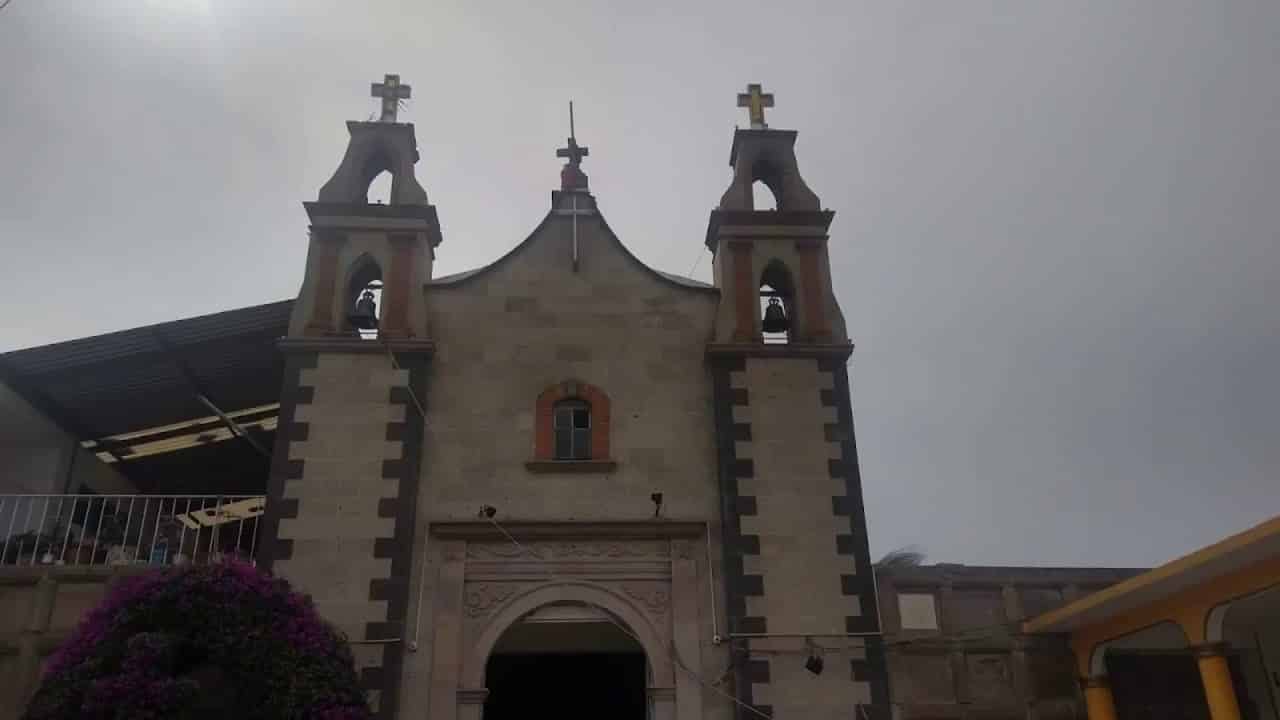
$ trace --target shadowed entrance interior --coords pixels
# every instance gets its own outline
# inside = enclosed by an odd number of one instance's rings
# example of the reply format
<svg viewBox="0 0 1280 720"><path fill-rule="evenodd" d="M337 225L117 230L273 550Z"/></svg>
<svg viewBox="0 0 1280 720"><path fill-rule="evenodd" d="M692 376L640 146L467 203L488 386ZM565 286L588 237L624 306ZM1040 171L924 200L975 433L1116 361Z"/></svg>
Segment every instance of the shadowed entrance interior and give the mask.
<svg viewBox="0 0 1280 720"><path fill-rule="evenodd" d="M647 674L646 658L640 646L612 623L600 620L600 611L582 606L564 605L542 608L511 627L497 643L486 665L486 685L489 692L484 708L484 720L512 720L533 717L552 717L568 720L606 717L616 720L644 720L647 716L646 682Z"/></svg>

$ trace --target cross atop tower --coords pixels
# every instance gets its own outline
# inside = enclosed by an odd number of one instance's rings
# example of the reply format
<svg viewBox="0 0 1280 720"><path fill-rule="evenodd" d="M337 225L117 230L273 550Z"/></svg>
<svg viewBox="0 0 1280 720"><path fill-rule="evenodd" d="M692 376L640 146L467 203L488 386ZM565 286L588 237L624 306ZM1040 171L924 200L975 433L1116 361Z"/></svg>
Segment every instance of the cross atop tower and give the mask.
<svg viewBox="0 0 1280 720"><path fill-rule="evenodd" d="M570 135L567 140L567 147L557 149L556 153L557 157L567 158L569 165L575 168L580 166L582 158L589 155L589 149L584 146L579 146L576 141L574 126L573 104L571 100L569 109L570 123Z"/></svg>
<svg viewBox="0 0 1280 720"><path fill-rule="evenodd" d="M764 108L774 106L774 97L772 93L763 93L761 84L754 83L747 85L747 92L737 95L737 106L749 108L750 128L755 129L767 129L768 126L764 119Z"/></svg>
<svg viewBox="0 0 1280 720"><path fill-rule="evenodd" d="M567 158L567 162L561 172L561 190L586 190L588 185L587 175L579 169L582 158L589 155L588 147L578 145L574 127L573 104L571 100L569 109L570 121L570 135L567 140L567 146L556 150L557 157Z"/></svg>
<svg viewBox="0 0 1280 720"><path fill-rule="evenodd" d="M400 85L400 76L396 74L386 74L383 83L372 83L371 88L371 96L381 99L381 113L380 122L395 123L400 101L409 98L411 93L411 85Z"/></svg>

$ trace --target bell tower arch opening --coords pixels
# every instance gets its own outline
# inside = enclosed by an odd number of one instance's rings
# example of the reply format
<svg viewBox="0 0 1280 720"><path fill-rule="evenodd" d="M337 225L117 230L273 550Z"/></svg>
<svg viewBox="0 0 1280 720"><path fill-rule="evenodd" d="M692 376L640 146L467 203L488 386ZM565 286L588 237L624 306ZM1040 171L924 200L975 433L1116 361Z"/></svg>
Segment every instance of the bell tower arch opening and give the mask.
<svg viewBox="0 0 1280 720"><path fill-rule="evenodd" d="M796 319L795 287L791 273L781 261L774 259L767 264L761 275L759 293L760 310L762 315L762 341L766 344L786 344L791 342Z"/></svg>
<svg viewBox="0 0 1280 720"><path fill-rule="evenodd" d="M346 326L363 339L374 339L378 337L379 320L381 316L383 281L381 268L375 260L367 254L363 254L355 260L351 267L345 295L348 309L346 319Z"/></svg>
<svg viewBox="0 0 1280 720"><path fill-rule="evenodd" d="M395 185L395 178L394 165L390 153L384 148L380 148L367 157L362 169L362 175L365 187L365 194L364 203L369 204L393 204Z"/></svg>
<svg viewBox="0 0 1280 720"><path fill-rule="evenodd" d="M651 675L643 647L615 621L595 606L574 602L547 604L520 619L502 633L485 663L485 685L488 691L483 710L484 720L513 720L536 715L570 719L608 717L620 720L644 720L649 716L646 689Z"/></svg>
<svg viewBox="0 0 1280 720"><path fill-rule="evenodd" d="M751 189L752 195L752 209L755 211L775 211L779 209L778 206L777 195L767 182L762 179L757 179L753 181Z"/></svg>
<svg viewBox="0 0 1280 720"><path fill-rule="evenodd" d="M371 178L366 194L366 204L390 205L393 194L394 178L390 171L384 170L379 172Z"/></svg>

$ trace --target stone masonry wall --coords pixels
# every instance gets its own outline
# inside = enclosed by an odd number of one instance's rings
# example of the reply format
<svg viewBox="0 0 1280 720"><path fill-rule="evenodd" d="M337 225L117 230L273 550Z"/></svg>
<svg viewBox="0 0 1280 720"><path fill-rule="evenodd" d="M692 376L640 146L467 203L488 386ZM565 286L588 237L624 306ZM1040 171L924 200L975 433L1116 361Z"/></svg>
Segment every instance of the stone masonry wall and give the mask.
<svg viewBox="0 0 1280 720"><path fill-rule="evenodd" d="M146 567L7 567L0 570L0 720L17 720L38 686L43 665L49 656L64 641L86 613L100 602L111 583L120 578L148 571Z"/></svg>
<svg viewBox="0 0 1280 720"><path fill-rule="evenodd" d="M876 570L891 673L890 686L897 717L907 720L1066 720L1084 717L1084 707L1078 692L1073 654L1063 637L1023 635L1020 622L1137 574L1138 570L1091 568L1037 568L937 565Z"/></svg>
<svg viewBox="0 0 1280 720"><path fill-rule="evenodd" d="M710 522L718 564L719 519L710 377L704 356L719 296L713 289L682 286L645 267L627 253L597 215L578 216L578 268L572 262L572 217L553 214L518 248L497 263L462 280L431 284L426 289L431 340L437 345L429 380L431 392L424 449L418 536L425 539L430 521L475 520L482 504L496 507L498 522L649 520L655 515L650 493L664 492L664 518ZM610 458L618 464L611 472L533 472L525 463L535 458L535 406L540 392L567 379L591 384L610 398ZM696 558L702 673L713 680L723 673L727 658L723 648L711 645L712 603L706 556ZM433 639L424 631L406 664L404 718L425 716ZM428 629L433 610L437 558L426 574L421 610L410 604ZM728 702L704 691L704 718L727 718ZM422 559L421 543L414 553L417 563Z"/></svg>
<svg viewBox="0 0 1280 720"><path fill-rule="evenodd" d="M320 613L350 639L362 682L379 717L393 717L394 703L382 703L382 694L395 692L403 650L414 501L416 497L416 437L422 430L407 395L414 375L423 371L413 358L402 355L402 369L396 369L379 344L361 345L359 340L338 340L355 346L292 354L286 375L281 427L285 434L277 440L277 455L268 508L264 563L313 598Z"/></svg>
<svg viewBox="0 0 1280 720"><path fill-rule="evenodd" d="M875 602L865 546L856 554L850 523L862 528L860 488L856 482L856 460L846 458L845 436L852 443L852 428L844 421L837 395L839 369L811 357L747 357L724 362L734 441L729 515L738 527L729 529L735 549L729 571L731 631L742 633L768 633L783 636L740 640L743 660L739 682L749 703L776 718L854 717L856 705L884 707L880 682L873 675L864 641L844 634L876 630ZM825 672L814 675L803 668L810 651L823 655Z"/></svg>

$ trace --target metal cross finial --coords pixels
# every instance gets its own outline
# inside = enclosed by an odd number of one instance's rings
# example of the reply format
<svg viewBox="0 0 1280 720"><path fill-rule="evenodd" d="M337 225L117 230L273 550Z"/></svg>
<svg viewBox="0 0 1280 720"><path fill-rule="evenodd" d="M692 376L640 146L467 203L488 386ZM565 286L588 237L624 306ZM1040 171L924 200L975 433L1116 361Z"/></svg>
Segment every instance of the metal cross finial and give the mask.
<svg viewBox="0 0 1280 720"><path fill-rule="evenodd" d="M382 104L380 122L395 123L400 102L410 97L411 85L400 85L400 76L396 74L386 74L383 83L372 83L371 88L371 96L381 99Z"/></svg>
<svg viewBox="0 0 1280 720"><path fill-rule="evenodd" d="M557 149L556 153L557 157L567 158L569 165L575 168L579 167L582 158L589 155L589 150L587 147L578 145L576 140L574 126L573 104L571 100L569 107L570 122L571 130L569 138L567 140L567 147L563 148Z"/></svg>
<svg viewBox="0 0 1280 720"><path fill-rule="evenodd" d="M737 106L749 108L750 125L752 129L767 129L768 126L764 119L764 108L774 106L774 98L772 93L763 93L761 84L754 83L747 85L747 93L737 94Z"/></svg>

